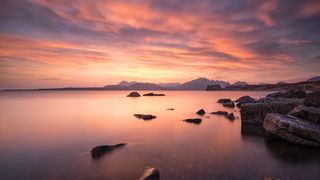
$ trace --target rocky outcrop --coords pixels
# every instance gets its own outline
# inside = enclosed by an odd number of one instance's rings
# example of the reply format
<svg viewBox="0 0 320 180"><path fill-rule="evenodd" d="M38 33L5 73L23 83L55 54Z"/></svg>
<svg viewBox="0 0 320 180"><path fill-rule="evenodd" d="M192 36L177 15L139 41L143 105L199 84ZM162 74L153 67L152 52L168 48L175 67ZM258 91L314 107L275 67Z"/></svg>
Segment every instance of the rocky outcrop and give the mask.
<svg viewBox="0 0 320 180"><path fill-rule="evenodd" d="M206 113L204 109L200 109L200 110L195 113L202 116Z"/></svg>
<svg viewBox="0 0 320 180"><path fill-rule="evenodd" d="M288 113L300 104L302 104L303 99L292 99L272 98L264 98L259 100L254 103L250 103L244 104L241 107L241 116L242 124L252 124L259 125L261 126L266 115L268 113L286 114Z"/></svg>
<svg viewBox="0 0 320 180"><path fill-rule="evenodd" d="M296 117L288 115L276 114L272 113L268 113L265 118L263 124L264 129L269 133L273 134L286 140L296 144L314 146L320 146L320 125L311 122L305 121Z"/></svg>
<svg viewBox="0 0 320 180"><path fill-rule="evenodd" d="M152 115L146 114L148 115L142 114L134 114L135 117L139 119L148 120L154 119L157 117Z"/></svg>
<svg viewBox="0 0 320 180"><path fill-rule="evenodd" d="M311 107L303 106L305 105L300 105L296 107L291 111L288 114L299 118L304 120L312 122L318 124L320 124L320 108Z"/></svg>
<svg viewBox="0 0 320 180"><path fill-rule="evenodd" d="M235 104L232 100L231 102L223 103L224 108L225 107L234 108L235 106Z"/></svg>
<svg viewBox="0 0 320 180"><path fill-rule="evenodd" d="M224 98L220 99L216 102L221 103L227 103L232 102L232 100L227 98Z"/></svg>
<svg viewBox="0 0 320 180"><path fill-rule="evenodd" d="M137 92L132 92L128 95L126 96L128 97L140 97L141 95Z"/></svg>
<svg viewBox="0 0 320 180"><path fill-rule="evenodd" d="M109 153L126 145L126 143L120 143L122 144L110 145L105 145L94 147L91 151L91 155L92 159L97 159L108 153Z"/></svg>
<svg viewBox="0 0 320 180"><path fill-rule="evenodd" d="M234 101L237 102L237 106L240 107L241 107L241 104L250 103L256 102L255 101L255 99L249 96L243 96Z"/></svg>
<svg viewBox="0 0 320 180"><path fill-rule="evenodd" d="M320 91L314 91L316 92L308 93L306 96L305 101L304 99L304 104L307 106L316 107L320 107Z"/></svg>
<svg viewBox="0 0 320 180"><path fill-rule="evenodd" d="M148 93L143 95L144 96L165 96L165 94L158 94L152 93Z"/></svg>
<svg viewBox="0 0 320 180"><path fill-rule="evenodd" d="M140 180L156 180L160 179L160 173L159 169L158 169L155 167L151 167L147 169L144 173L139 179Z"/></svg>
<svg viewBox="0 0 320 180"><path fill-rule="evenodd" d="M305 98L306 96L306 92L302 90L288 90L290 91L278 92L267 95L267 97L280 98Z"/></svg>
<svg viewBox="0 0 320 180"><path fill-rule="evenodd" d="M192 118L188 119L185 119L184 121L189 123L200 124L202 121L202 119L198 118Z"/></svg>

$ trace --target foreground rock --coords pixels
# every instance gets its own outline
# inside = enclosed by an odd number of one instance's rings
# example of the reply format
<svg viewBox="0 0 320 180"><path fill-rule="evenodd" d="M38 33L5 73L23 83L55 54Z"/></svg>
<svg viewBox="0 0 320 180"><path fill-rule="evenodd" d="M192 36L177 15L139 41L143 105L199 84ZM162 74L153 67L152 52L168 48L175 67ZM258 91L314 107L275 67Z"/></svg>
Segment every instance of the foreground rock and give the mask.
<svg viewBox="0 0 320 180"><path fill-rule="evenodd" d="M306 92L302 90L288 90L290 91L278 92L267 95L267 97L280 98L305 98L306 96Z"/></svg>
<svg viewBox="0 0 320 180"><path fill-rule="evenodd" d="M139 119L148 120L154 119L157 117L152 115L146 114L148 115L142 114L134 114L135 117Z"/></svg>
<svg viewBox="0 0 320 180"><path fill-rule="evenodd" d="M314 92L307 94L305 100L304 99L304 103L306 106L315 107L320 107L320 91L315 91L317 92Z"/></svg>
<svg viewBox="0 0 320 180"><path fill-rule="evenodd" d="M224 99L220 99L216 102L221 103L227 103L232 102L232 100L227 98L222 98Z"/></svg>
<svg viewBox="0 0 320 180"><path fill-rule="evenodd" d="M267 132L282 138L293 143L301 145L318 146L320 146L320 125L306 121L300 119L289 115L285 115L270 113L268 113L265 118L263 123L263 127Z"/></svg>
<svg viewBox="0 0 320 180"><path fill-rule="evenodd" d="M234 108L235 106L235 104L232 100L231 102L225 103L223 103L223 106L226 107Z"/></svg>
<svg viewBox="0 0 320 180"><path fill-rule="evenodd" d="M144 96L165 96L165 94L158 94L152 93L148 93L143 95Z"/></svg>
<svg viewBox="0 0 320 180"><path fill-rule="evenodd" d="M188 119L185 119L184 121L189 123L200 124L202 121L202 119L198 118L192 118Z"/></svg>
<svg viewBox="0 0 320 180"><path fill-rule="evenodd" d="M318 124L320 124L320 108L311 107L303 106L305 105L300 105L296 107L291 111L288 114L299 118L304 120L312 122Z"/></svg>
<svg viewBox="0 0 320 180"><path fill-rule="evenodd" d="M122 144L110 145L105 145L94 147L91 151L91 155L92 159L97 159L104 155L113 151L116 149L118 149L126 145L126 143L120 143Z"/></svg>
<svg viewBox="0 0 320 180"><path fill-rule="evenodd" d="M242 124L252 124L262 126L263 122L264 119L267 113L287 114L296 107L300 104L302 104L303 99L291 99L271 98L264 98L259 100L254 103L250 103L244 104L241 107L241 116Z"/></svg>
<svg viewBox="0 0 320 180"><path fill-rule="evenodd" d="M228 116L228 112L224 111L218 111L214 112L211 112L211 114L220 115L227 117Z"/></svg>
<svg viewBox="0 0 320 180"><path fill-rule="evenodd" d="M140 97L141 95L137 92L132 92L128 95L126 96L128 97Z"/></svg>
<svg viewBox="0 0 320 180"><path fill-rule="evenodd" d="M201 115L201 116L205 114L206 113L204 109L200 109L200 110L196 112L196 114Z"/></svg>
<svg viewBox="0 0 320 180"><path fill-rule="evenodd" d="M250 103L256 102L255 101L255 99L250 97L251 96L243 96L234 101L237 102L237 106L240 107L241 107L241 104Z"/></svg>
<svg viewBox="0 0 320 180"><path fill-rule="evenodd" d="M160 179L160 173L159 169L158 169L155 167L151 167L147 169L144 173L139 179L140 180L156 180Z"/></svg>

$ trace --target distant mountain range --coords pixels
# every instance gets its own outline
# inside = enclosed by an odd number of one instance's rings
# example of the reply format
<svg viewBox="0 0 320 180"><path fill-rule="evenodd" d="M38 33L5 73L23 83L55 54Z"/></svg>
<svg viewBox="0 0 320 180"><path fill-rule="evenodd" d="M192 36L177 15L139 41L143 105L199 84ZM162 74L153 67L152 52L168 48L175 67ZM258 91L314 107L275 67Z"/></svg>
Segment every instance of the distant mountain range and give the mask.
<svg viewBox="0 0 320 180"><path fill-rule="evenodd" d="M261 88L269 86L271 84L261 83L258 85L250 85L246 82L242 81L238 81L232 84L228 82L219 80L210 80L206 78L199 78L183 83L158 83L160 84L152 83L145 83L134 81L121 81L120 83L113 85L107 85L103 87L71 87L57 88L35 89L10 89L13 90L206 90L210 89L210 86L213 90L217 89L224 90L250 89L252 87ZM303 82L316 82L320 81L320 75L309 79ZM290 87L290 83L283 83L279 83L280 84L286 84Z"/></svg>

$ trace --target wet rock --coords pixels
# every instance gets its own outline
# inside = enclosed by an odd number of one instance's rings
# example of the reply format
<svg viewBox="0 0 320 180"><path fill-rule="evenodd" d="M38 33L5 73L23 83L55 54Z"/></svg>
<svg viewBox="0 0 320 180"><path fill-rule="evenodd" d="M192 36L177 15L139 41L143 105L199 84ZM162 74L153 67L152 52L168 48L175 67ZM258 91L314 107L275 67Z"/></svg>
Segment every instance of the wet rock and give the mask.
<svg viewBox="0 0 320 180"><path fill-rule="evenodd" d="M91 150L91 155L92 159L97 159L108 153L109 153L115 150L116 149L118 149L123 147L127 144L125 143L120 143L122 144L110 145L103 145L95 147Z"/></svg>
<svg viewBox="0 0 320 180"><path fill-rule="evenodd" d="M159 169L158 169L155 167L151 167L147 169L144 173L139 179L140 180L156 180L160 179L160 173Z"/></svg>
<svg viewBox="0 0 320 180"><path fill-rule="evenodd" d="M224 111L218 111L214 112L211 112L211 114L220 115L227 117L228 116L228 112Z"/></svg>
<svg viewBox="0 0 320 180"><path fill-rule="evenodd" d="M296 107L291 111L288 114L299 118L305 120L318 124L320 124L320 108L310 107L305 106L301 105L300 105Z"/></svg>
<svg viewBox="0 0 320 180"><path fill-rule="evenodd" d="M320 107L320 91L314 91L316 92L308 93L306 96L305 101L304 99L304 104L307 106L316 107Z"/></svg>
<svg viewBox="0 0 320 180"><path fill-rule="evenodd" d="M235 104L232 100L231 102L225 103L223 103L223 106L226 107L234 108L235 106Z"/></svg>
<svg viewBox="0 0 320 180"><path fill-rule="evenodd" d="M291 99L271 98L262 98L264 99L260 99L254 103L251 103L243 104L240 111L242 124L250 124L261 125L262 127L263 121L267 113L272 113L285 114L289 113L292 109L296 107L300 104L302 104L303 99Z"/></svg>
<svg viewBox="0 0 320 180"><path fill-rule="evenodd" d="M222 98L224 99L220 99L216 102L221 103L227 103L232 102L232 100L227 98Z"/></svg>
<svg viewBox="0 0 320 180"><path fill-rule="evenodd" d="M165 94L158 94L152 93L148 93L143 95L144 96L165 96Z"/></svg>
<svg viewBox="0 0 320 180"><path fill-rule="evenodd" d="M140 97L141 95L137 92L132 92L128 95L126 96L128 97Z"/></svg>
<svg viewBox="0 0 320 180"><path fill-rule="evenodd" d="M188 119L185 119L184 121L189 123L200 124L202 121L202 119L198 118L192 118Z"/></svg>
<svg viewBox="0 0 320 180"><path fill-rule="evenodd" d="M290 91L278 92L267 95L267 97L280 98L305 98L306 96L306 92L302 90L288 90Z"/></svg>
<svg viewBox="0 0 320 180"><path fill-rule="evenodd" d="M134 114L135 117L139 119L148 120L150 120L155 118L157 117L152 115L146 114L148 115L142 114Z"/></svg>
<svg viewBox="0 0 320 180"><path fill-rule="evenodd" d="M201 116L205 114L206 112L205 113L204 109L200 109L200 110L196 112L196 114L201 115Z"/></svg>
<svg viewBox="0 0 320 180"><path fill-rule="evenodd" d="M272 113L268 113L265 118L263 125L264 128L267 132L282 138L290 142L301 145L316 146L320 146L320 125L297 118L293 116L287 115L276 114Z"/></svg>
<svg viewBox="0 0 320 180"><path fill-rule="evenodd" d="M255 99L250 97L251 96L243 96L234 101L237 102L237 107L241 107L241 104L250 103L256 102L255 101Z"/></svg>
<svg viewBox="0 0 320 180"><path fill-rule="evenodd" d="M233 121L234 120L236 119L233 113L230 113L227 117L228 119Z"/></svg>
<svg viewBox="0 0 320 180"><path fill-rule="evenodd" d="M171 111L176 109L172 108L167 108L167 110L171 110Z"/></svg>

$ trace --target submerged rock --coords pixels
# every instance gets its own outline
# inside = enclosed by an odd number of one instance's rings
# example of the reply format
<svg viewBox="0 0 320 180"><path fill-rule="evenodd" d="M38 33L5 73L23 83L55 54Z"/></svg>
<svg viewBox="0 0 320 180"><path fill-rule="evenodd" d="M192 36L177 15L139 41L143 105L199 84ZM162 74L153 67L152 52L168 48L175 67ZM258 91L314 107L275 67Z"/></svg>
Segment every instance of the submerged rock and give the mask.
<svg viewBox="0 0 320 180"><path fill-rule="evenodd" d="M235 106L234 102L232 100L231 102L225 103L223 103L223 106L226 107L234 108Z"/></svg>
<svg viewBox="0 0 320 180"><path fill-rule="evenodd" d="M271 98L264 98L259 100L254 103L250 103L244 104L241 107L241 118L242 124L249 124L262 125L265 117L267 113L287 114L288 113L294 108L298 106L298 105L303 103L301 99L291 99Z"/></svg>
<svg viewBox="0 0 320 180"><path fill-rule="evenodd" d="M146 170L145 171L143 175L138 179L140 180L156 180L160 179L160 173L159 169L158 169L155 167L151 167Z"/></svg>
<svg viewBox="0 0 320 180"><path fill-rule="evenodd" d="M306 96L306 92L302 90L288 90L290 91L278 92L267 95L267 97L280 98L305 98Z"/></svg>
<svg viewBox="0 0 320 180"><path fill-rule="evenodd" d="M205 113L204 109L201 109L195 113L199 115L204 115L206 112Z"/></svg>
<svg viewBox="0 0 320 180"><path fill-rule="evenodd" d="M226 117L228 116L228 112L224 111L217 111L215 112L211 112L211 114L220 115L222 115Z"/></svg>
<svg viewBox="0 0 320 180"><path fill-rule="evenodd" d="M91 155L92 159L97 159L104 155L104 154L114 151L114 150L122 147L126 145L126 143L120 143L122 144L110 145L103 145L94 147L91 151Z"/></svg>
<svg viewBox="0 0 320 180"><path fill-rule="evenodd" d="M267 132L282 138L293 143L301 145L318 146L320 146L320 125L318 125L314 123L306 121L300 119L289 115L285 115L270 113L268 113L265 118L263 123L263 127Z"/></svg>
<svg viewBox="0 0 320 180"><path fill-rule="evenodd" d="M305 106L301 105L300 105L296 107L291 111L288 114L299 118L305 120L319 124L320 124L320 108L310 107Z"/></svg>
<svg viewBox="0 0 320 180"><path fill-rule="evenodd" d="M155 118L157 117L152 115L146 114L148 115L142 114L134 114L135 117L139 119L148 120L150 120Z"/></svg>
<svg viewBox="0 0 320 180"><path fill-rule="evenodd" d="M304 99L304 104L307 106L316 107L320 107L320 91L314 91L316 92L308 93L306 96L305 101Z"/></svg>
<svg viewBox="0 0 320 180"><path fill-rule="evenodd" d="M234 101L237 102L237 106L240 107L241 107L241 104L250 103L256 102L255 101L255 99L250 97L251 96L243 96Z"/></svg>
<svg viewBox="0 0 320 180"><path fill-rule="evenodd" d="M176 110L173 108L167 108L167 110Z"/></svg>
<svg viewBox="0 0 320 180"><path fill-rule="evenodd" d="M230 120L235 120L236 119L233 113L231 113L226 117Z"/></svg>
<svg viewBox="0 0 320 180"><path fill-rule="evenodd" d="M152 93L148 93L143 95L144 96L165 96L165 94L158 94Z"/></svg>
<svg viewBox="0 0 320 180"><path fill-rule="evenodd" d="M202 119L198 118L192 118L188 119L185 119L184 121L189 123L200 124L202 121Z"/></svg>
<svg viewBox="0 0 320 180"><path fill-rule="evenodd" d="M224 98L220 99L216 102L221 103L227 103L232 102L232 100L228 98Z"/></svg>
<svg viewBox="0 0 320 180"><path fill-rule="evenodd" d="M132 92L128 95L126 96L128 97L140 97L141 95L137 92Z"/></svg>

